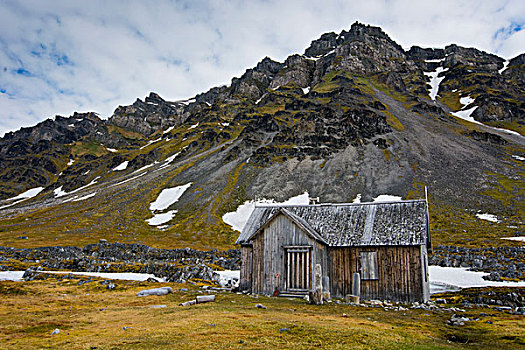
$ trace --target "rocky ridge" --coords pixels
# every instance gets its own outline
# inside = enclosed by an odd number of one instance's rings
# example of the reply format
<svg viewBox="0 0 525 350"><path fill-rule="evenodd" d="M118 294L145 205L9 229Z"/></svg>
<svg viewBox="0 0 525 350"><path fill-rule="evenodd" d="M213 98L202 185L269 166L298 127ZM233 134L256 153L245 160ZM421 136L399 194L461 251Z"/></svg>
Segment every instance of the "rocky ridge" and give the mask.
<svg viewBox="0 0 525 350"><path fill-rule="evenodd" d="M194 244L225 247L233 243L236 233L222 222L222 215L248 200L261 197L283 200L305 192L326 202L350 202L360 193L365 202L380 194L390 194L408 198L420 198L428 186L436 218L441 219L449 206L471 212L489 210L508 221L497 228L507 237L523 223L522 159L525 154L523 137L500 129L521 130L523 123L523 54L509 61L479 50L451 45L443 49L410 48L407 52L379 28L355 23L347 32L324 34L307 48L303 55L293 54L282 63L266 58L227 86L213 88L186 101L166 101L154 93L128 106L119 106L110 120L102 121L92 113L79 122L80 117L58 118L6 135L0 142L3 185L0 194L5 199L37 186L46 187L37 197L14 204L8 201L0 204L0 231L33 238L43 232L53 239L81 239L83 243L112 231L113 239L152 244L160 235L167 244L180 247ZM192 182L192 187L168 210L178 210L175 217L163 230L145 223L151 215L148 205L162 189ZM442 79L438 87L436 100L430 100L430 72L437 72ZM473 108L472 116L487 125L469 123L450 114ZM15 243L4 233L2 240ZM440 239L446 239L446 228Z"/></svg>

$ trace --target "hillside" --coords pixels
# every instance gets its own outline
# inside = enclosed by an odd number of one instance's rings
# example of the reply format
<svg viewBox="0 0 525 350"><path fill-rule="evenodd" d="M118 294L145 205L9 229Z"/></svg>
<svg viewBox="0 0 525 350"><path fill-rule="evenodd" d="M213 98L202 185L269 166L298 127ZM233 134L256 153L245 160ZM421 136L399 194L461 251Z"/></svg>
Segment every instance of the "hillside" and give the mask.
<svg viewBox="0 0 525 350"><path fill-rule="evenodd" d="M6 134L0 141L0 246L82 245L101 240L142 243L157 247L232 248L238 233L222 220L223 215L249 200L268 198L282 201L305 192L326 202L351 202L359 195L364 202L383 194L420 199L428 187L434 244L477 246L520 244L499 238L524 235L525 196L525 53L508 61L477 49L450 45L442 49L413 47L406 51L379 28L354 23L347 32L327 33L312 42L303 54L293 54L281 63L267 57L226 86L216 87L185 101L167 101L154 93L127 106L119 106L108 120L102 120L93 112L49 119L33 127Z"/></svg>

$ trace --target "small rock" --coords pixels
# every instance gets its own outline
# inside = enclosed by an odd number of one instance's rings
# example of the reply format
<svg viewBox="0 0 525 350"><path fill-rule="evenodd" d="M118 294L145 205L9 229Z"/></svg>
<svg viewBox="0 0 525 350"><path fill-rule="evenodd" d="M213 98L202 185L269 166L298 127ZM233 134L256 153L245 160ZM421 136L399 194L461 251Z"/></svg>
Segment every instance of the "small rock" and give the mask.
<svg viewBox="0 0 525 350"><path fill-rule="evenodd" d="M288 332L291 331L287 328L282 328L281 327L280 332Z"/></svg>
<svg viewBox="0 0 525 350"><path fill-rule="evenodd" d="M59 334L60 332L61 331L57 328L53 331L52 331L51 335Z"/></svg>
<svg viewBox="0 0 525 350"><path fill-rule="evenodd" d="M255 306L256 308L267 309L267 307L261 304L256 304Z"/></svg>
<svg viewBox="0 0 525 350"><path fill-rule="evenodd" d="M162 288L157 288L146 290L141 291L137 293L138 298L139 297L155 295L159 296L166 295L173 292L172 288L170 287L160 287Z"/></svg>
<svg viewBox="0 0 525 350"><path fill-rule="evenodd" d="M165 308L168 306L164 305L151 305L150 308Z"/></svg>
<svg viewBox="0 0 525 350"><path fill-rule="evenodd" d="M344 313L343 312L342 317L348 317L348 315Z"/></svg>
<svg viewBox="0 0 525 350"><path fill-rule="evenodd" d="M110 283L106 286L106 289L111 290L115 289L116 286L114 285L116 284Z"/></svg>
<svg viewBox="0 0 525 350"><path fill-rule="evenodd" d="M128 330L126 329L134 328L129 326L125 326L121 328L124 330Z"/></svg>

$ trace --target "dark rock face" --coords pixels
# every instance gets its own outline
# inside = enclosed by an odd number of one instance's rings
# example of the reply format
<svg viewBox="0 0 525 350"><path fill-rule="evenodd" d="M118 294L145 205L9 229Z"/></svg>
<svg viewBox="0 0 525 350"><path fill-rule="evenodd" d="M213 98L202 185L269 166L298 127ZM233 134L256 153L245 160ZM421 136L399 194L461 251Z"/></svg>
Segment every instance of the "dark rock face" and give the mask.
<svg viewBox="0 0 525 350"><path fill-rule="evenodd" d="M131 106L118 106L109 120L111 124L137 132L147 136L152 134L157 130L180 124L184 119L184 112L186 106L182 103L168 102L163 99L157 94L152 92L144 101L137 99Z"/></svg>
<svg viewBox="0 0 525 350"><path fill-rule="evenodd" d="M481 68L488 71L496 71L503 66L503 59L495 55L484 52L474 48L466 48L455 45L450 45L445 48L445 67L452 67L459 64Z"/></svg>
<svg viewBox="0 0 525 350"><path fill-rule="evenodd" d="M445 58L445 49L426 48L422 48L418 46L412 46L407 52L407 56L413 60L437 60Z"/></svg>
<svg viewBox="0 0 525 350"><path fill-rule="evenodd" d="M480 141L489 142L500 145L503 145L507 143L505 139L498 135L486 132L483 132L473 131L466 134L476 140Z"/></svg>
<svg viewBox="0 0 525 350"><path fill-rule="evenodd" d="M108 133L102 120L93 112L87 113L75 113L67 118L56 115L55 120L48 119L33 127L23 128L15 132L7 133L0 141L0 181L11 186L3 186L0 190L0 197L7 197L30 188L48 185L59 171L58 164L62 163L69 155L68 145L91 135L106 136L108 139Z"/></svg>

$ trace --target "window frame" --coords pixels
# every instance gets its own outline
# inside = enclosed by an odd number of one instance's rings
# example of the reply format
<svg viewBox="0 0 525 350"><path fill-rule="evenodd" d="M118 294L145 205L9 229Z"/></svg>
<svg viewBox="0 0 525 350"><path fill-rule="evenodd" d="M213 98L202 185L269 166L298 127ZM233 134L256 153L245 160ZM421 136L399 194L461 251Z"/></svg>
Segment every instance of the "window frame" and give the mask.
<svg viewBox="0 0 525 350"><path fill-rule="evenodd" d="M377 251L363 251L365 252L360 252L359 256L360 268L360 276L361 280L379 280L378 266Z"/></svg>

